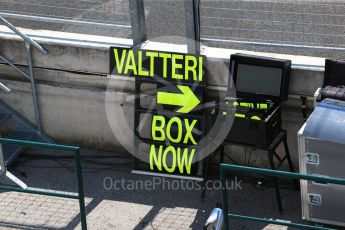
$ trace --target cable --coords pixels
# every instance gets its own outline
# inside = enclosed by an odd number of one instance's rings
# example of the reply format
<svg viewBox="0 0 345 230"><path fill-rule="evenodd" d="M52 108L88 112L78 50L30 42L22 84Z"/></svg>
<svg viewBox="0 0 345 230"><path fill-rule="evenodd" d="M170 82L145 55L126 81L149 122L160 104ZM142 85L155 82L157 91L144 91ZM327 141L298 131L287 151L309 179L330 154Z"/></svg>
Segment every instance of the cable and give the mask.
<svg viewBox="0 0 345 230"><path fill-rule="evenodd" d="M84 165L83 170L84 173L92 173L114 169L128 172L128 167L120 168L121 166L125 165L127 166L132 164L132 161L128 162L129 161L123 162L111 162L107 161L107 162L102 161L102 159L126 159L131 160L133 158L126 156L104 156L82 155L81 161ZM46 166L38 165L32 166L27 164L26 167L45 168L63 168L71 172L75 172L74 166L75 162L70 160L74 159L74 156L61 156L41 154L25 154L19 159L21 160L16 162L16 165L25 164L31 161L38 160L49 160L54 162L62 167ZM98 166L102 167L85 167L85 164L90 164ZM73 164L73 166L69 166L68 164Z"/></svg>
<svg viewBox="0 0 345 230"><path fill-rule="evenodd" d="M247 147L245 147L244 152L244 163L246 166L247 158Z"/></svg>
<svg viewBox="0 0 345 230"><path fill-rule="evenodd" d="M296 190L296 189L292 181L291 182L291 183L286 180L278 180L273 178L269 176L261 176L263 177L255 176L256 177L251 176L248 174L239 173L234 172L232 175L237 177L243 182L254 185L258 185L259 180L261 182L263 183L259 185L263 188L269 189L270 188L275 188L275 179L280 189L292 190Z"/></svg>
<svg viewBox="0 0 345 230"><path fill-rule="evenodd" d="M301 105L302 115L305 122L307 119L307 108L306 103L307 97L303 96L300 97L301 101Z"/></svg>
<svg viewBox="0 0 345 230"><path fill-rule="evenodd" d="M61 155L43 154L31 153L27 152L21 156L26 157L33 157L38 159L41 158L60 158L73 159L74 157L74 155ZM94 159L122 159L131 159L131 157L126 155L121 156L111 155L100 156L92 155L87 155L81 154L81 159L85 159L89 158ZM58 154L55 150L54 153Z"/></svg>
<svg viewBox="0 0 345 230"><path fill-rule="evenodd" d="M252 155L253 149L254 148L250 148L250 151L247 163L247 166L250 166L250 160Z"/></svg>
<svg viewBox="0 0 345 230"><path fill-rule="evenodd" d="M228 155L229 154L224 153L225 158L226 157L235 164L238 165L238 162L237 162Z"/></svg>

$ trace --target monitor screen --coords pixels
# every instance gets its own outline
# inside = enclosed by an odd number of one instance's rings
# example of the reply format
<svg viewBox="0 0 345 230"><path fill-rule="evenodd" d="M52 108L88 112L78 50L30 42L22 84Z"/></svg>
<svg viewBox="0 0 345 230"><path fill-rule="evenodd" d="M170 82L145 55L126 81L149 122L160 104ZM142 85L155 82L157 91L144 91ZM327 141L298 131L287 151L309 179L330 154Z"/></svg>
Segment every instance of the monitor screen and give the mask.
<svg viewBox="0 0 345 230"><path fill-rule="evenodd" d="M238 64L237 76L236 89L239 92L253 93L258 94L274 96L280 96L281 87L281 83L283 71L281 68L268 67L251 65L242 64Z"/></svg>

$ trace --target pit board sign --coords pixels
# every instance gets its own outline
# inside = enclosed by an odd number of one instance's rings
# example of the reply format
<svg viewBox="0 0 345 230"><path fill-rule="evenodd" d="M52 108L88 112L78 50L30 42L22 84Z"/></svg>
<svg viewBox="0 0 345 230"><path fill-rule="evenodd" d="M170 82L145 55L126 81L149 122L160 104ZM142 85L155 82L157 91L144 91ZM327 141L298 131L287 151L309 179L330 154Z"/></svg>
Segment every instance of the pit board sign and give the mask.
<svg viewBox="0 0 345 230"><path fill-rule="evenodd" d="M135 155L135 171L149 172L146 174L158 174L172 177L177 176L200 177L200 162L197 160L201 150L200 142L204 135L204 111L202 107L205 92L205 72L204 68L205 56L170 52L114 47L110 48L110 74L115 75L126 76L135 78L134 131L135 137L133 143L136 148Z"/></svg>

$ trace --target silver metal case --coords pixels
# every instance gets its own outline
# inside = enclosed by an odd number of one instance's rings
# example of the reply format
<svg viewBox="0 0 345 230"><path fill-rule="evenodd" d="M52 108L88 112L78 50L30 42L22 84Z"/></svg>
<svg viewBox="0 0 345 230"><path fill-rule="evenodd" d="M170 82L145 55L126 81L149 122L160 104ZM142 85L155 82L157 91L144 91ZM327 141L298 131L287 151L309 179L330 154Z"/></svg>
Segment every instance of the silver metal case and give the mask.
<svg viewBox="0 0 345 230"><path fill-rule="evenodd" d="M311 116L303 126L298 133L298 140L300 171L302 173L321 175L340 178L345 178L345 102L338 101L330 99L326 99L317 106ZM309 221L341 226L345 226L345 186L330 184L322 184L310 181L301 180L302 218Z"/></svg>

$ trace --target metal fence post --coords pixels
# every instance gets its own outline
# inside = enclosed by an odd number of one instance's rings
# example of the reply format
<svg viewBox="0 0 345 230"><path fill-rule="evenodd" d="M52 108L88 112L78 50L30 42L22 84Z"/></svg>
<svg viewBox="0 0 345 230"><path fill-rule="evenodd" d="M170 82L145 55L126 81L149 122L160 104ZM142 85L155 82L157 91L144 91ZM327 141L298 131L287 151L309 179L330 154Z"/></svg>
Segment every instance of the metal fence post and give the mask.
<svg viewBox="0 0 345 230"><path fill-rule="evenodd" d="M228 206L228 200L226 184L226 179L227 181L226 174L227 174L220 166L220 177L222 189L222 207L224 219L223 229L226 230L230 229L229 228L229 224L228 211L229 213Z"/></svg>
<svg viewBox="0 0 345 230"><path fill-rule="evenodd" d="M131 22L133 45L136 46L147 40L146 22L145 18L144 5L144 0L129 0L129 9Z"/></svg>
<svg viewBox="0 0 345 230"><path fill-rule="evenodd" d="M46 149L52 149L68 151L73 151L75 156L77 174L78 190L78 195L67 192L53 191L45 189L35 188L31 187L23 188L19 188L14 186L10 186L0 185L0 191L5 191L20 192L30 194L42 195L56 197L66 198L79 200L80 210L80 214L81 224L82 230L87 230L87 224L85 206L84 194L83 183L82 171L80 155L80 148L75 146L70 146L39 142L12 139L2 138L0 136L0 145L5 144L17 145L25 147L41 148Z"/></svg>
<svg viewBox="0 0 345 230"><path fill-rule="evenodd" d="M76 165L77 173L78 191L79 202L80 210L80 214L81 224L82 230L87 230L86 212L85 207L85 202L84 189L83 182L82 171L80 155L80 151L79 149L74 152L75 153Z"/></svg>
<svg viewBox="0 0 345 230"><path fill-rule="evenodd" d="M228 213L228 198L226 188L226 178L227 172L239 172L252 173L269 176L311 181L321 183L341 185L345 185L345 178L337 178L324 175L312 174L304 174L285 171L251 167L239 165L220 164L220 176L222 187L223 206L224 224L224 230L229 230L229 218L233 219L271 224L279 225L301 229L333 230L336 229L317 225L312 225L296 223L290 221L282 220L266 217L263 218L251 216L240 215L232 213Z"/></svg>
<svg viewBox="0 0 345 230"><path fill-rule="evenodd" d="M200 54L200 0L185 0L185 10L186 32L188 52L194 54Z"/></svg>

